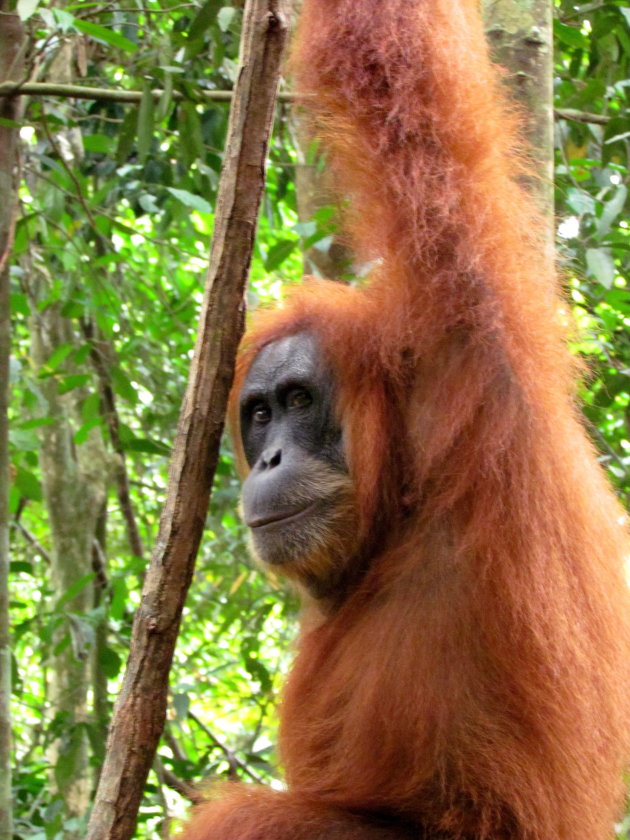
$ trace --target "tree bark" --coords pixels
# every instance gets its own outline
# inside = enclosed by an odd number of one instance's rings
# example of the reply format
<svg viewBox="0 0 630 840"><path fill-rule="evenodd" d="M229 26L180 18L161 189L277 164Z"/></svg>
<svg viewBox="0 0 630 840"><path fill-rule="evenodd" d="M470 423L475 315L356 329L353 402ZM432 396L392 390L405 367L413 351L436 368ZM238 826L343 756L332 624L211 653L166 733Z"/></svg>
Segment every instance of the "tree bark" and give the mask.
<svg viewBox="0 0 630 840"><path fill-rule="evenodd" d="M98 518L104 502L106 490L105 452L99 429L92 430L87 441L76 447L73 438L77 400L86 395L77 389L60 396L56 377L42 378L40 387L47 404L47 415L56 420L53 424L42 427L40 457L43 492L48 514L52 540L50 577L55 597L60 598L78 581L92 572L92 552ZM50 753L53 770L52 786L62 799L67 817L82 817L87 810L91 786L88 764L88 743L86 735L90 642L86 637L82 618L93 606L93 584L88 583L63 606L64 618L53 638L55 649L52 659L50 694L53 716L64 716L64 735L53 742ZM56 304L40 309L37 304L42 297L32 290L32 357L38 366L43 366L56 348L77 341L69 321L62 317Z"/></svg>
<svg viewBox="0 0 630 840"><path fill-rule="evenodd" d="M9 124L17 118L17 98L5 98L0 101L0 118L9 122L0 125L0 840L11 840L12 834L11 755L12 739L10 707L11 689L11 670L8 573L9 569L9 494L8 415L9 387L9 366L11 342L10 318L9 256L11 248L17 197L17 129ZM0 0L0 83L19 76L18 60L22 37L22 28L19 16L10 14L8 0Z"/></svg>
<svg viewBox="0 0 630 840"><path fill-rule="evenodd" d="M554 209L553 194L554 160L553 145L553 30L552 7L550 0L483 0L483 5L487 36L493 53L493 58L508 70L507 83L512 97L521 105L527 135L540 178L532 179L531 187L548 217L552 230Z"/></svg>
<svg viewBox="0 0 630 840"><path fill-rule="evenodd" d="M88 830L88 840L127 840L132 836L143 788L165 720L168 676L185 598L192 577L194 562L203 530L233 373L236 350L243 330L244 295L264 180L265 158L272 122L282 55L287 35L287 0L248 0L245 8L238 81L233 99L216 212L215 229L196 345L187 389L183 400L170 469L169 484L157 541L143 587L142 602L135 618L129 660L111 726L106 757Z"/></svg>

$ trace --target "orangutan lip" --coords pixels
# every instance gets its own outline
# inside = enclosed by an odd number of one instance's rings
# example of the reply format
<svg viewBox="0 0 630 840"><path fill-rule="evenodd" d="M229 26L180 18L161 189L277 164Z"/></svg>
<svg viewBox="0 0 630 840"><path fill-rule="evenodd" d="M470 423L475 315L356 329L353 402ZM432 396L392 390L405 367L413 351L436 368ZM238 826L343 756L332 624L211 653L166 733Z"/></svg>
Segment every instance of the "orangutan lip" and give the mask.
<svg viewBox="0 0 630 840"><path fill-rule="evenodd" d="M248 527L253 529L282 523L287 523L297 519L311 510L314 506L316 502L312 502L300 510L287 514L279 514L266 517L260 517L246 523Z"/></svg>

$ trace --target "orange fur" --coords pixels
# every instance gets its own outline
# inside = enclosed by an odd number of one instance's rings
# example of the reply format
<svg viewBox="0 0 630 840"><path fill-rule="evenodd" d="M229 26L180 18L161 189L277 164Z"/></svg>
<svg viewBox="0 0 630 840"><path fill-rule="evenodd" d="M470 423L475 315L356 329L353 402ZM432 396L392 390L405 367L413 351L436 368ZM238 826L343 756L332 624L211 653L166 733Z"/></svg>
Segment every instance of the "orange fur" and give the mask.
<svg viewBox="0 0 630 840"><path fill-rule="evenodd" d="M293 293L279 311L260 313L241 354L236 390L262 345L303 328L314 332L335 374L360 518L359 537L364 547L374 546L368 572L340 608L304 633L283 701L280 748L290 792L281 794L235 786L227 797L203 807L186 840L281 840L375 838L369 815L387 816L393 827L382 836L474 840L602 840L609 837L623 797L621 777L630 744L630 612L622 561L627 548L625 520L601 472L572 400L575 366L565 346L556 282L545 254L544 223L517 181L523 171L514 126L488 56L474 0L305 0L293 63L299 90L307 95L341 193L349 196L352 210L346 223L359 259L378 261L366 289L312 281Z"/></svg>

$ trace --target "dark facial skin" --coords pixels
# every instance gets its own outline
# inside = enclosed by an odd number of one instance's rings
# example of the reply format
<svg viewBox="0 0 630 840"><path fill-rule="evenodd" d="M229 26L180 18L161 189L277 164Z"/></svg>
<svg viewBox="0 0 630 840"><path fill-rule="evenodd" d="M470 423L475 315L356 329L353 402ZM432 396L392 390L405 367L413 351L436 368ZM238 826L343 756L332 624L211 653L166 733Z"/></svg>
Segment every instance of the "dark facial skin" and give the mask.
<svg viewBox="0 0 630 840"><path fill-rule="evenodd" d="M243 484L242 505L245 522L251 529L255 553L266 563L284 566L283 571L306 582L312 590L336 576L336 570L348 560L342 556L353 549L347 535L349 519L354 526L353 494L343 451L342 430L335 416L332 378L322 361L314 337L304 332L277 341L263 348L252 364L240 395L240 418L243 447L251 471Z"/></svg>

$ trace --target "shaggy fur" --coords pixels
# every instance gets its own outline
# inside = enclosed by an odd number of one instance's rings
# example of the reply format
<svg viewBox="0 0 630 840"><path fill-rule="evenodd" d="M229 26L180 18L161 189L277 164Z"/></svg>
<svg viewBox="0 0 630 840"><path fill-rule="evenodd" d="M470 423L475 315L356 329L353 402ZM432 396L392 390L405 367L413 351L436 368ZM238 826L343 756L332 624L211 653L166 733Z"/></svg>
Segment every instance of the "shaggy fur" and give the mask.
<svg viewBox="0 0 630 840"><path fill-rule="evenodd" d="M369 568L341 606L303 633L283 701L280 750L290 792L284 794L235 786L197 812L185 840L358 840L443 837L451 840L600 840L609 838L624 795L621 778L630 743L630 612L622 561L627 549L626 522L602 474L573 402L574 365L565 346L564 313L545 246L544 223L518 181L524 170L511 117L487 54L476 3L471 0L305 0L293 63L299 91L306 93L341 194L351 199L347 228L359 259L376 261L368 286L359 290L317 281L306 283L276 312L261 313L246 340L239 365L239 383L262 345L305 328L314 332L335 375L360 520L358 537Z"/></svg>

